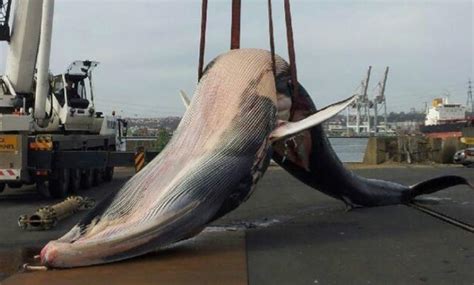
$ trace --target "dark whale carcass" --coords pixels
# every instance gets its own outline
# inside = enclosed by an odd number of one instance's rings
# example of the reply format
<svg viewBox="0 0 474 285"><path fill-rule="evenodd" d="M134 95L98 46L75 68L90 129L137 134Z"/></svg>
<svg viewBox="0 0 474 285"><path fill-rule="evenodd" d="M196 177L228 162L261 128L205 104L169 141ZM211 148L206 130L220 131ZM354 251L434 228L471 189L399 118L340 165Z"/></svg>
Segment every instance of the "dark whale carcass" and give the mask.
<svg viewBox="0 0 474 285"><path fill-rule="evenodd" d="M336 114L354 101L353 97L322 109L318 113L306 92L295 98L291 92L287 63L280 56L276 58L276 77L273 72L271 55L268 51L253 49L241 49L231 51L219 56L208 65L198 85L189 107L173 137L162 153L114 194L109 197L60 239L49 242L41 251L41 263L49 267L65 268L105 263L131 258L196 235L210 222L234 209L248 198L259 179L265 171L272 157L291 173L305 183L346 202L369 206L408 202L415 195L424 193L432 183L427 182L421 186L412 188L388 182L365 180L345 170L335 156L318 124ZM459 177L437 178L446 187L467 182ZM319 175L333 175L334 181ZM294 144L298 140L302 141L300 145Z"/></svg>
<svg viewBox="0 0 474 285"><path fill-rule="evenodd" d="M474 188L465 178L453 175L441 176L409 186L387 181L362 177L345 168L330 145L321 125L317 125L301 132L287 140L275 142L273 146L273 160L295 177L309 186L330 196L341 200L350 208L359 206L368 207L410 203L416 196L433 193L452 186L464 184ZM317 112L316 108L307 91L300 84L298 96L292 95L291 77L289 69L277 65L277 94L286 94L286 98L291 98L291 103L286 104L285 110L279 110L286 115L282 119L290 121L300 121Z"/></svg>

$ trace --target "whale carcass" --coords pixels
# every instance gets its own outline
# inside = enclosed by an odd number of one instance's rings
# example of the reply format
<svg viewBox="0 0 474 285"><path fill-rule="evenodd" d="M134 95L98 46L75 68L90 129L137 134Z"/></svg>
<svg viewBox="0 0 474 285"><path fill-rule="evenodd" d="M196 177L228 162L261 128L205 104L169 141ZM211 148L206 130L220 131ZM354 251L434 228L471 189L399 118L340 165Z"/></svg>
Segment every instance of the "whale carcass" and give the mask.
<svg viewBox="0 0 474 285"><path fill-rule="evenodd" d="M288 64L280 57L276 56L276 74L273 74L271 52L255 49L240 49L227 52L217 57L206 68L188 108L175 134L164 150L140 172L134 176L120 189L105 200L60 239L49 242L41 251L41 263L47 267L66 268L112 262L138 256L198 234L207 224L234 209L249 197L257 182L263 175L272 157L284 168L303 182L351 205L374 206L408 202L417 195L458 184L468 184L464 178L453 176L440 177L413 187L409 187L389 182L364 179L345 169L333 152L319 124L339 112L353 102L353 97L322 109L317 112L309 96L302 87L299 97L293 96Z"/></svg>

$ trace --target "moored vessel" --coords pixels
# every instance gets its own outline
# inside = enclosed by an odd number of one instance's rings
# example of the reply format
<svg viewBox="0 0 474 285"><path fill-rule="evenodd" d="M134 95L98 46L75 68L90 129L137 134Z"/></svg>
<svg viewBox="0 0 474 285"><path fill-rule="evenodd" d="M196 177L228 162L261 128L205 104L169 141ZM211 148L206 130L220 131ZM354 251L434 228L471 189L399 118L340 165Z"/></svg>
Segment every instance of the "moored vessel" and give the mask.
<svg viewBox="0 0 474 285"><path fill-rule="evenodd" d="M449 103L447 98L437 98L432 101L432 106L427 111L424 126L420 126L420 131L428 137L443 138L449 138L451 137L458 138L462 136L462 129L473 119L466 116L466 107L461 104L457 104Z"/></svg>

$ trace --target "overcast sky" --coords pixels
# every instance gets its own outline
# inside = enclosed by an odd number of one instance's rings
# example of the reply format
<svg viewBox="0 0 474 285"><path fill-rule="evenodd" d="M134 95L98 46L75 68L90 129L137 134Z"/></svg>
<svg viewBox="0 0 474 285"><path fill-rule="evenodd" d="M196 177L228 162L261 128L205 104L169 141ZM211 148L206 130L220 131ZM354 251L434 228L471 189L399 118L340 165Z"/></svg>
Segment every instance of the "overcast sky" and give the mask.
<svg viewBox="0 0 474 285"><path fill-rule="evenodd" d="M450 101L465 103L468 78L473 78L474 54L473 18L474 8L471 0L431 1L400 0L384 1L302 1L292 0L292 9L299 80L310 93L317 105L321 107L352 95L364 77L369 65L373 66L372 78L369 89L369 96L373 96L378 81L382 79L385 66L391 66L386 93L389 110L406 111L413 107L421 110L425 102L447 93L451 94ZM97 109L108 112L116 110L127 116L156 117L183 114L184 108L178 96L178 90L183 89L192 95L196 84L200 21L200 1L92 1L56 0L51 69L54 73L62 73L74 59L92 59L101 62L95 73L96 99ZM208 33L206 51L206 62L229 49L230 27L230 0L209 0ZM242 47L268 48L268 35L266 1L242 0ZM287 59L286 40L282 0L274 0L274 22L277 53ZM0 49L0 74L4 71L6 47L3 43Z"/></svg>

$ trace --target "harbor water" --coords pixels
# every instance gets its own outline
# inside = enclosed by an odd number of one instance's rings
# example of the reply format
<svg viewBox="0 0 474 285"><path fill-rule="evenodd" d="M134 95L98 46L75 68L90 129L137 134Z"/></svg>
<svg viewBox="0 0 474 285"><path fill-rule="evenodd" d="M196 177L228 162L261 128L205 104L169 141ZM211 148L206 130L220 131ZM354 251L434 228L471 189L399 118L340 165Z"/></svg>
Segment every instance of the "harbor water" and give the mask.
<svg viewBox="0 0 474 285"><path fill-rule="evenodd" d="M368 138L346 138L329 138L331 145L341 161L344 162L362 162L363 160L368 141Z"/></svg>

